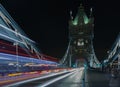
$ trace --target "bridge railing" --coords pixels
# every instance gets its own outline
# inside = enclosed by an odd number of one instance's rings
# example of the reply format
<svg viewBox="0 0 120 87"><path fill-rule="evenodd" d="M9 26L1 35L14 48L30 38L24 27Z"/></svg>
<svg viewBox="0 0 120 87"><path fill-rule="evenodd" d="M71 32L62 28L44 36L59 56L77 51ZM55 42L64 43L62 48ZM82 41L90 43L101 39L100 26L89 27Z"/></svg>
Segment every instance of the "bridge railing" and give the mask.
<svg viewBox="0 0 120 87"><path fill-rule="evenodd" d="M120 49L120 33L119 33L116 39L109 52L105 60L104 59L104 64L107 65L111 62L111 63L114 62L118 57L119 59Z"/></svg>

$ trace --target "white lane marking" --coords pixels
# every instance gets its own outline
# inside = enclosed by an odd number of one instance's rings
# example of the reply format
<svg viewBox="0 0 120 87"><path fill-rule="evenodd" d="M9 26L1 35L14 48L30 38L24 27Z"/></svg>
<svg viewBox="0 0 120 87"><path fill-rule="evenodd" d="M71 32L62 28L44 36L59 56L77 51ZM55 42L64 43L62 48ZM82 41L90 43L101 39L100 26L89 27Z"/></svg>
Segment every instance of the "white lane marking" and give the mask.
<svg viewBox="0 0 120 87"><path fill-rule="evenodd" d="M82 77L83 77L83 73L84 69L80 70L79 71L76 75L78 76L76 76L74 81L76 82L81 81Z"/></svg>
<svg viewBox="0 0 120 87"><path fill-rule="evenodd" d="M36 86L37 87L45 87L53 83L66 77L78 71L74 71L74 72L69 73L59 77L52 80L44 83L40 85Z"/></svg>
<svg viewBox="0 0 120 87"><path fill-rule="evenodd" d="M78 72L79 73L84 71L82 70L85 68L82 67L77 69L77 73L70 76L70 79L76 76ZM79 78L79 76L76 77Z"/></svg>
<svg viewBox="0 0 120 87"><path fill-rule="evenodd" d="M61 72L57 73L53 73L49 75L44 76L36 78L30 79L24 81L18 82L11 84L3 86L4 87L10 87L22 84L29 82L33 82L32 81L44 79L50 77L57 75L63 74L63 73L76 71L76 69L73 69L73 70Z"/></svg>

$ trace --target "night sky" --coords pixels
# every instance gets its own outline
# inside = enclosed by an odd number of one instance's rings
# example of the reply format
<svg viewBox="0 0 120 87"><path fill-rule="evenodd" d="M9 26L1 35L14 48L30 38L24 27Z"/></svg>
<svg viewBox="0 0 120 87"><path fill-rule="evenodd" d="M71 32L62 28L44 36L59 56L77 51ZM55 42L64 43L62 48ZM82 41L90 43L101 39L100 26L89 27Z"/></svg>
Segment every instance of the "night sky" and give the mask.
<svg viewBox="0 0 120 87"><path fill-rule="evenodd" d="M74 17L76 13L80 2L80 0L1 0L2 5L3 5L10 14L22 29L28 36L30 38L36 42L39 46L42 52L47 55L59 58L62 58L65 53L68 43L68 20L70 19L69 12L71 9L73 12ZM95 18L94 36L94 40L93 41L96 55L100 61L102 59L107 55L107 50L109 50L114 42L117 36L120 31L120 21L119 23L120 17L120 12L119 8L120 8L119 2L111 0L83 0L83 4L85 7L86 14L89 15L89 10L92 6L93 10L93 14Z"/></svg>

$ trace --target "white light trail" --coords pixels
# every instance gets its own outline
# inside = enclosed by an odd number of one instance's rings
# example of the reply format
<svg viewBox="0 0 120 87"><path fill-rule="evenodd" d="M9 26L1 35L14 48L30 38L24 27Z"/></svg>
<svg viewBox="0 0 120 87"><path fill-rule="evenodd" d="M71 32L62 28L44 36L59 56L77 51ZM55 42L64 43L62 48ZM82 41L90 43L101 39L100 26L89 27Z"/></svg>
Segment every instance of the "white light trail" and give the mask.
<svg viewBox="0 0 120 87"><path fill-rule="evenodd" d="M14 87L18 85L19 85L30 82L37 80L39 80L47 78L58 75L69 72L77 71L74 69L73 70L60 72L58 73L52 73L49 75L44 76L40 77L27 80L19 82L18 82L8 85L2 86L5 87Z"/></svg>
<svg viewBox="0 0 120 87"><path fill-rule="evenodd" d="M4 37L17 42L24 44L25 43L18 40L12 38L0 33L0 36Z"/></svg>
<svg viewBox="0 0 120 87"><path fill-rule="evenodd" d="M69 73L59 77L51 80L52 81L45 82L44 84L36 86L37 87L45 87L53 83L66 77L76 72L76 71Z"/></svg>
<svg viewBox="0 0 120 87"><path fill-rule="evenodd" d="M7 27L6 27L1 24L0 25L0 26L9 31L15 34L16 34L16 32L12 30ZM34 42L34 41L30 39L25 36L20 34L21 33L17 33L18 36L19 34L19 36L32 42Z"/></svg>

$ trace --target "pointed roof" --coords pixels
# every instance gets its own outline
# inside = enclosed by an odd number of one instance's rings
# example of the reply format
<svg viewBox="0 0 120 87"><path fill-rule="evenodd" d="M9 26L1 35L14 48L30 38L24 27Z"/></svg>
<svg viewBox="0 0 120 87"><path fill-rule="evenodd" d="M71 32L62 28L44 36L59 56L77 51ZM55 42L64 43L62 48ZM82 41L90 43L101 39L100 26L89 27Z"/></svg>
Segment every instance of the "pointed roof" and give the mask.
<svg viewBox="0 0 120 87"><path fill-rule="evenodd" d="M86 14L84 10L84 8L81 3L80 6L78 10L77 14L73 21L73 25L77 25L82 23L87 24L89 21L89 19Z"/></svg>

